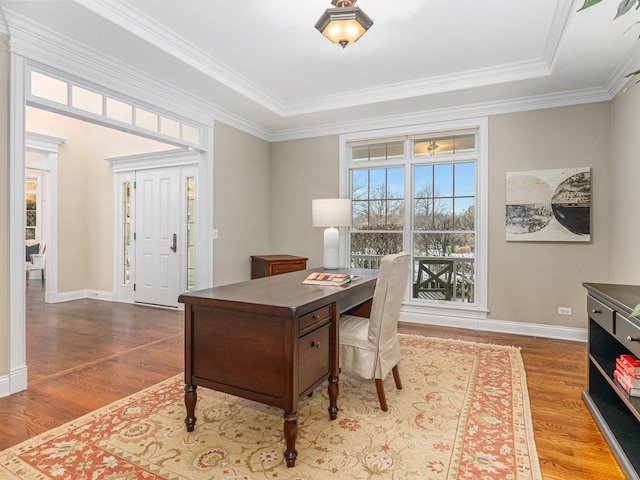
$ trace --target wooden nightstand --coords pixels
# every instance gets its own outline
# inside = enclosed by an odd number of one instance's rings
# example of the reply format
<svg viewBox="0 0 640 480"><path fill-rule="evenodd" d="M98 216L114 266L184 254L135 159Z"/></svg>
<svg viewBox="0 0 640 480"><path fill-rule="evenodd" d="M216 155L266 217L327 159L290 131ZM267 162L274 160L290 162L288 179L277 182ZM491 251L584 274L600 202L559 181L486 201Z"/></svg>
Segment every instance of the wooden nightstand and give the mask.
<svg viewBox="0 0 640 480"><path fill-rule="evenodd" d="M251 279L259 278L306 269L307 258L284 254L280 255L257 255L251 256Z"/></svg>

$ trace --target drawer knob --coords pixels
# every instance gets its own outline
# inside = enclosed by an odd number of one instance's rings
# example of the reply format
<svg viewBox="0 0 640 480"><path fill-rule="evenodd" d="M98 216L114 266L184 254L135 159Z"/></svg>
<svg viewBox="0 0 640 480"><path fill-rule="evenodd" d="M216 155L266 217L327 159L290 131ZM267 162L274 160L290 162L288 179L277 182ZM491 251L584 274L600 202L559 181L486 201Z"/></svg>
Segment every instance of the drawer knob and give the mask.
<svg viewBox="0 0 640 480"><path fill-rule="evenodd" d="M592 313L595 314L601 314L602 312L601 310L593 309L592 308Z"/></svg>
<svg viewBox="0 0 640 480"><path fill-rule="evenodd" d="M640 338L634 338L630 335L626 337L627 341L632 342L636 342L640 341Z"/></svg>
<svg viewBox="0 0 640 480"><path fill-rule="evenodd" d="M314 341L311 343L311 347L314 348L319 348L320 346L320 342L318 341Z"/></svg>

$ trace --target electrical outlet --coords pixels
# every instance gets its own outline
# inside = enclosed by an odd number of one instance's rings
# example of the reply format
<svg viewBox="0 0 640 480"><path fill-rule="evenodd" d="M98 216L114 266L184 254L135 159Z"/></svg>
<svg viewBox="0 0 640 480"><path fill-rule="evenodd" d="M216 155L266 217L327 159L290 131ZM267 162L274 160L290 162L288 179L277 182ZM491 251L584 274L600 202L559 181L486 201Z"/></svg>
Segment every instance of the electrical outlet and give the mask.
<svg viewBox="0 0 640 480"><path fill-rule="evenodd" d="M558 307L558 314L563 315L571 315L572 313L572 312L571 308L567 307Z"/></svg>
<svg viewBox="0 0 640 480"><path fill-rule="evenodd" d="M218 229L213 229L213 239L218 239Z"/></svg>

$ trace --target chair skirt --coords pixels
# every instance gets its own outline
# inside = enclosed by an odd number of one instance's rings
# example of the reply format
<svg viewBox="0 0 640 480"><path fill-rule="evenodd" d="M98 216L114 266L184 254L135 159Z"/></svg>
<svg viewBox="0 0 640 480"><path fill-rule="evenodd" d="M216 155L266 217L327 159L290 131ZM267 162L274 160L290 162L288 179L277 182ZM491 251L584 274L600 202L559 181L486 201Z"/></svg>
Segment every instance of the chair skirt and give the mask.
<svg viewBox="0 0 640 480"><path fill-rule="evenodd" d="M369 319L350 315L343 315L341 319L340 334L340 368L352 372L365 379L385 379L388 374L400 361L400 345L396 335L383 345L378 345L369 339Z"/></svg>

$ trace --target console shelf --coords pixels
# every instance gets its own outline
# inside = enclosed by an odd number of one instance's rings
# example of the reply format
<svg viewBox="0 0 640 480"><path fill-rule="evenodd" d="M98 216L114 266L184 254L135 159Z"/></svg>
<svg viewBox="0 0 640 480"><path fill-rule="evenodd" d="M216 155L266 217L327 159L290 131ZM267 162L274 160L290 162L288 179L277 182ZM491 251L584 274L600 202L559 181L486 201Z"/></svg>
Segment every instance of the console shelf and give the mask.
<svg viewBox="0 0 640 480"><path fill-rule="evenodd" d="M588 386L582 395L585 402L623 471L627 479L640 480L640 398L631 396L614 380L613 374L617 357L622 354L632 354L640 357L640 320L628 317L635 305L640 303L640 286L584 283L584 287L588 290L589 331Z"/></svg>

